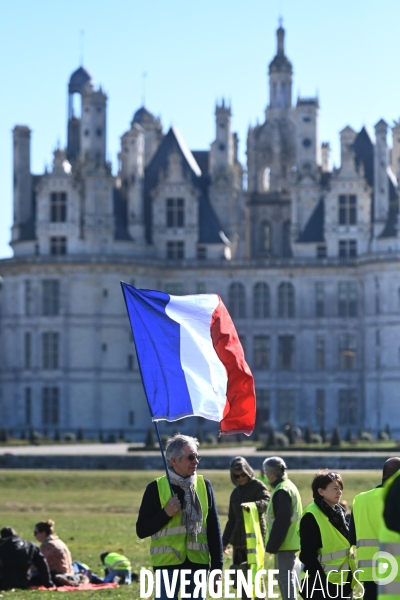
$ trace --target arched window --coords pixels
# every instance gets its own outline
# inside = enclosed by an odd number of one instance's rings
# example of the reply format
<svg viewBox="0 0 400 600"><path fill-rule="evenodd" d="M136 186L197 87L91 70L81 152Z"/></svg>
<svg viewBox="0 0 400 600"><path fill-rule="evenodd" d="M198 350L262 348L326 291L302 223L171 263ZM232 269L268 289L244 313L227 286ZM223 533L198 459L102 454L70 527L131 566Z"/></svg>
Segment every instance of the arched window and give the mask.
<svg viewBox="0 0 400 600"><path fill-rule="evenodd" d="M269 191L270 187L270 168L268 167L266 167L263 172L263 182L262 180L263 191L265 192Z"/></svg>
<svg viewBox="0 0 400 600"><path fill-rule="evenodd" d="M290 257L292 256L291 245L290 233L291 225L289 220L283 223L282 230L282 256L285 257Z"/></svg>
<svg viewBox="0 0 400 600"><path fill-rule="evenodd" d="M287 104L287 90L286 83L284 82L282 82L281 87L281 108L286 108Z"/></svg>
<svg viewBox="0 0 400 600"><path fill-rule="evenodd" d="M287 282L283 282L279 285L278 292L278 313L279 317L286 318L295 318L295 292L294 287L291 283Z"/></svg>
<svg viewBox="0 0 400 600"><path fill-rule="evenodd" d="M255 284L253 291L253 317L257 319L270 318L270 291L269 286L265 283L259 283Z"/></svg>
<svg viewBox="0 0 400 600"><path fill-rule="evenodd" d="M272 224L268 221L262 221L260 229L260 235L259 242L260 240L259 254L263 257L267 257L271 255L272 247Z"/></svg>
<svg viewBox="0 0 400 600"><path fill-rule="evenodd" d="M245 290L244 285L238 282L230 284L229 291L229 311L232 318L245 318Z"/></svg>

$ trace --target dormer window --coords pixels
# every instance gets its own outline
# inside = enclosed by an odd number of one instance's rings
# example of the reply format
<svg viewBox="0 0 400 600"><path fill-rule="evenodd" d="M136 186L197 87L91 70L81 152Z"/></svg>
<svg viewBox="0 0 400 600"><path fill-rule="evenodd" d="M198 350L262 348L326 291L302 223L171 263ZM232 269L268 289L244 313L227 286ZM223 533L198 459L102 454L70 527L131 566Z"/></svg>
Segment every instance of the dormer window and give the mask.
<svg viewBox="0 0 400 600"><path fill-rule="evenodd" d="M167 228L184 227L184 198L168 198L166 202L166 206Z"/></svg>
<svg viewBox="0 0 400 600"><path fill-rule="evenodd" d="M357 222L357 196L353 194L343 194L339 196L339 225L355 225Z"/></svg>
<svg viewBox="0 0 400 600"><path fill-rule="evenodd" d="M51 222L65 222L67 214L67 196L66 192L52 192L50 196L50 218Z"/></svg>

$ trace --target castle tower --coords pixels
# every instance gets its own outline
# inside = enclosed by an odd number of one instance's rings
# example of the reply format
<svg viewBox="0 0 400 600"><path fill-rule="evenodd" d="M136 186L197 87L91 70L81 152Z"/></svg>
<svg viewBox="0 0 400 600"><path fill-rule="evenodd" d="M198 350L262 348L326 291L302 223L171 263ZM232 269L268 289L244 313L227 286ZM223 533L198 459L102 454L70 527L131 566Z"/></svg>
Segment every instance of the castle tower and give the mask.
<svg viewBox="0 0 400 600"><path fill-rule="evenodd" d="M400 121L396 121L392 129L393 142L392 144L391 161L392 169L398 180L400 179Z"/></svg>
<svg viewBox="0 0 400 600"><path fill-rule="evenodd" d="M374 219L375 223L380 223L382 227L377 229L376 234L380 233L379 229L383 227L387 217L388 212L389 196L387 169L389 164L389 150L387 144L387 135L388 125L382 118L375 126L375 135L376 139L374 157Z"/></svg>
<svg viewBox="0 0 400 600"><path fill-rule="evenodd" d="M12 235L13 241L17 241L20 236L20 226L28 222L32 216L32 178L30 170L30 144L31 130L26 126L19 125L14 127L13 134L13 183L14 209L13 230Z"/></svg>
<svg viewBox="0 0 400 600"><path fill-rule="evenodd" d="M319 103L318 98L298 98L296 109L296 134L297 156L297 172L300 177L307 174L316 176L317 168L321 163L321 148L319 140Z"/></svg>
<svg viewBox="0 0 400 600"><path fill-rule="evenodd" d="M277 51L276 55L269 65L269 108L277 110L285 110L291 107L292 101L292 78L293 70L292 65L288 58L285 56L284 43L285 32L284 28L280 25L277 31Z"/></svg>
<svg viewBox="0 0 400 600"><path fill-rule="evenodd" d="M144 156L144 166L147 166L150 162L159 146L163 136L162 131L162 126L159 118L156 117L144 107L139 108L134 115L132 123L137 123L143 128L145 137Z"/></svg>
<svg viewBox="0 0 400 600"><path fill-rule="evenodd" d="M106 159L106 107L107 97L101 87L96 91L90 81L85 86L82 92L82 110L80 134L80 154L83 161L88 161L97 166L104 166Z"/></svg>
<svg viewBox="0 0 400 600"><path fill-rule="evenodd" d="M92 78L88 71L81 66L72 74L68 86L68 114L67 137L67 158L72 163L77 159L80 153L81 122L82 104L82 94L85 87L88 83L93 83Z"/></svg>
<svg viewBox="0 0 400 600"><path fill-rule="evenodd" d="M234 141L231 130L231 108L225 105L224 99L223 98L221 105L216 104L215 113L215 124L216 130L215 141L211 144L210 161L210 171L214 176L218 171L232 167L234 160Z"/></svg>

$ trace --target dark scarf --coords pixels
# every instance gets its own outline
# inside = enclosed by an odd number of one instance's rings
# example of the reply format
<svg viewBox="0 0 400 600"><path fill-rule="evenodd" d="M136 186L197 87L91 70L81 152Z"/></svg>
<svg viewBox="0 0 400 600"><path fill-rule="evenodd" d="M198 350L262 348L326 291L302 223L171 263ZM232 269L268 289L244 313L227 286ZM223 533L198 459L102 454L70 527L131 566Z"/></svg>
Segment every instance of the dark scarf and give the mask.
<svg viewBox="0 0 400 600"><path fill-rule="evenodd" d="M330 507L321 497L314 500L315 504L319 507L322 512L328 517L331 524L347 539L348 535L348 526L345 517L345 511L343 507L339 504L335 504L334 507Z"/></svg>

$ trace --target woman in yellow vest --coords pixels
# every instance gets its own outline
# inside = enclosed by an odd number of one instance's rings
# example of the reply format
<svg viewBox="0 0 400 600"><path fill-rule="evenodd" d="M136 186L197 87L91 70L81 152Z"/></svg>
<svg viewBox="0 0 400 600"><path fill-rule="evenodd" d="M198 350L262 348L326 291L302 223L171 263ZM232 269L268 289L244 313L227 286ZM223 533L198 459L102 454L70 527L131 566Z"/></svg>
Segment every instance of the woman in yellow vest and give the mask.
<svg viewBox="0 0 400 600"><path fill-rule="evenodd" d="M305 509L300 524L300 559L303 564L303 572L308 572L308 582L303 581L302 597L314 600L320 600L331 597L342 598L351 597L351 567L353 563L350 557L350 544L347 538L348 534L348 527L345 516L345 512L340 504L343 488L343 480L339 473L322 469L315 475L311 485L314 501ZM340 585L343 579L344 585Z"/></svg>

